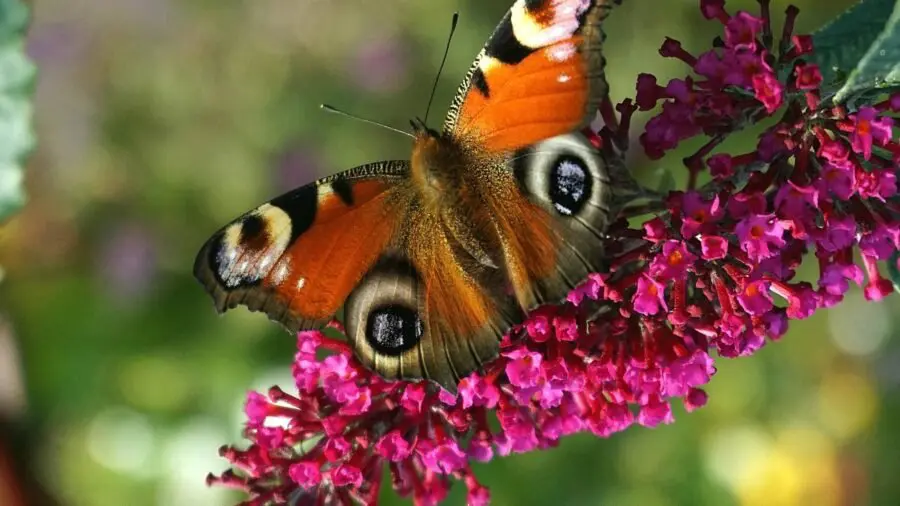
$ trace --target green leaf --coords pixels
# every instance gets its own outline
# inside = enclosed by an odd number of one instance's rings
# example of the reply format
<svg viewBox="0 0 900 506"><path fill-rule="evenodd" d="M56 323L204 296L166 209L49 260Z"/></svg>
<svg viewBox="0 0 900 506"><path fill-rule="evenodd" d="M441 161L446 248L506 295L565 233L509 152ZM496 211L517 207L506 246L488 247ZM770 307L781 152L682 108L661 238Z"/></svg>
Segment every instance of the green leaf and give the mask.
<svg viewBox="0 0 900 506"><path fill-rule="evenodd" d="M871 90L900 85L900 0L862 0L839 17L813 34L815 52L811 60L820 66L826 84L841 81L834 86L833 102L841 102L852 95Z"/></svg>
<svg viewBox="0 0 900 506"><path fill-rule="evenodd" d="M895 291L900 292L900 265L898 265L898 261L900 261L900 251L896 251L889 260L887 265L888 269L889 277L893 284Z"/></svg>
<svg viewBox="0 0 900 506"><path fill-rule="evenodd" d="M26 56L24 36L29 20L29 9L19 0L0 0L0 222L16 211L25 203L26 197L23 190L23 172L22 164L34 146L34 137L32 127L32 97L36 72L34 64Z"/></svg>

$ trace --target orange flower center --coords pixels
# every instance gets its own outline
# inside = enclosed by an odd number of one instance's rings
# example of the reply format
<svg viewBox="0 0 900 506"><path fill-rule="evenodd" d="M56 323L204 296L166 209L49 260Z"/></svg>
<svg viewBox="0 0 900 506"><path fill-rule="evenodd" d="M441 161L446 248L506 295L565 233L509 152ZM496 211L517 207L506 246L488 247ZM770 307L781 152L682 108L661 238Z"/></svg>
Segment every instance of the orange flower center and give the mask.
<svg viewBox="0 0 900 506"><path fill-rule="evenodd" d="M764 228L758 225L755 225L750 228L750 236L755 239L758 239L764 236Z"/></svg>
<svg viewBox="0 0 900 506"><path fill-rule="evenodd" d="M857 124L857 133L861 135L869 135L871 132L871 122L868 120L860 120Z"/></svg>
<svg viewBox="0 0 900 506"><path fill-rule="evenodd" d="M681 263L683 259L683 255L679 249L670 254L668 260L669 265L677 265Z"/></svg>
<svg viewBox="0 0 900 506"><path fill-rule="evenodd" d="M745 290L745 294L748 296L753 297L758 295L759 291L756 284L755 283L751 283L746 286Z"/></svg>

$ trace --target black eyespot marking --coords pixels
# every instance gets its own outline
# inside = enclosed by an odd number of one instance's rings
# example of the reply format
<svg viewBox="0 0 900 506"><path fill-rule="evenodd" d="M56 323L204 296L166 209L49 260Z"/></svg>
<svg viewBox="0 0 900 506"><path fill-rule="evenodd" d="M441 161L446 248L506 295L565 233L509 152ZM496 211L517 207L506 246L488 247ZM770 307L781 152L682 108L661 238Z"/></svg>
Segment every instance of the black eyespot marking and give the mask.
<svg viewBox="0 0 900 506"><path fill-rule="evenodd" d="M525 46L519 42L514 33L511 18L511 14L508 12L498 26L485 49L487 55L507 64L516 64L520 62L530 55L534 50Z"/></svg>
<svg viewBox="0 0 900 506"><path fill-rule="evenodd" d="M511 159L511 163L514 176L520 189L527 193L531 193L527 181L527 174L529 166L529 158L533 151L532 147L526 147L515 152Z"/></svg>
<svg viewBox="0 0 900 506"><path fill-rule="evenodd" d="M423 336L423 324L416 311L405 306L397 304L390 304L374 308L369 312L365 334L370 346L379 354L390 356L397 356L417 345Z"/></svg>
<svg viewBox="0 0 900 506"><path fill-rule="evenodd" d="M318 204L317 199L317 186L314 184L310 184L283 195L272 200L269 204L283 210L291 218L291 243L303 233L310 228L315 219Z"/></svg>
<svg viewBox="0 0 900 506"><path fill-rule="evenodd" d="M592 184L592 178L589 168L581 158L568 154L558 157L551 165L548 180L548 195L556 210L562 215L571 216L579 213L591 196Z"/></svg>
<svg viewBox="0 0 900 506"><path fill-rule="evenodd" d="M547 8L550 4L550 0L525 0L525 10L533 14L541 11Z"/></svg>
<svg viewBox="0 0 900 506"><path fill-rule="evenodd" d="M264 235L265 227L265 221L257 214L253 213L246 216L240 223L241 227L240 234L240 243L253 249L253 243L258 242L259 236Z"/></svg>
<svg viewBox="0 0 900 506"><path fill-rule="evenodd" d="M476 89L487 99L490 95L490 90L488 85L484 74L481 68L476 68L473 73L470 80L471 85Z"/></svg>
<svg viewBox="0 0 900 506"><path fill-rule="evenodd" d="M349 207L353 205L354 201L352 186L346 179L335 179L331 184L332 189L338 196L345 205Z"/></svg>

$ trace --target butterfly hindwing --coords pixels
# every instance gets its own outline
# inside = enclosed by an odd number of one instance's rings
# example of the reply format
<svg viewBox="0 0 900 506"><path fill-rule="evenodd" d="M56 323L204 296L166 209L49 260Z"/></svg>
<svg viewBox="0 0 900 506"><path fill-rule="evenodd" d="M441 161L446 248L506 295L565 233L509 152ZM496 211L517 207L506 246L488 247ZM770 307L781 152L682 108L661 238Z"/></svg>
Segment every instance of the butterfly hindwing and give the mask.
<svg viewBox="0 0 900 506"><path fill-rule="evenodd" d="M501 235L508 238L504 245L504 254L513 285L521 300L531 302L529 307L546 302L557 302L591 273L606 270L604 248L607 227L615 218L621 205L628 198L622 190L629 188L622 175L627 173L617 160L609 160L579 131L555 137L523 148L512 154L508 166L517 184L518 190L533 206L518 206L519 212L508 214L521 222L542 223L543 227L533 227L526 233L537 237L524 238L520 228L508 226L501 230ZM534 268L534 258L548 258L544 263L546 267L541 271ZM535 246L544 243L553 244L552 253L548 254Z"/></svg>
<svg viewBox="0 0 900 506"><path fill-rule="evenodd" d="M522 316L510 298L502 294L503 280L500 271L476 263L441 226L440 216L430 213L422 206L416 205L410 211L403 227L404 235L398 247L380 258L350 296L345 307L346 331L361 361L387 378L429 378L454 392L460 379L481 367L498 354L500 338Z"/></svg>

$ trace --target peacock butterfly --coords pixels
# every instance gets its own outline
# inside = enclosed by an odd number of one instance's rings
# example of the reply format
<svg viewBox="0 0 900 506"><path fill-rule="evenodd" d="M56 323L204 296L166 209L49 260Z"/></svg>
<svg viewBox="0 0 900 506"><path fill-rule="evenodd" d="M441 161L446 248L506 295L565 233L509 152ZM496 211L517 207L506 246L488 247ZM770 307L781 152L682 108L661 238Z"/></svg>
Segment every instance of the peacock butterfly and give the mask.
<svg viewBox="0 0 900 506"><path fill-rule="evenodd" d="M545 302L557 302L590 273L603 269L603 234L622 203L619 181L629 180L620 159L605 156L584 133L609 89L604 75L602 23L617 0L517 0L492 34L463 80L440 132L414 121L411 159L370 163L311 183L276 198L237 218L210 237L197 255L193 272L214 300L219 313L239 305L262 312L292 331L320 327L332 319L343 304L346 333L359 359L386 378L427 378L454 392L460 379L498 355L500 338L530 310Z"/></svg>

